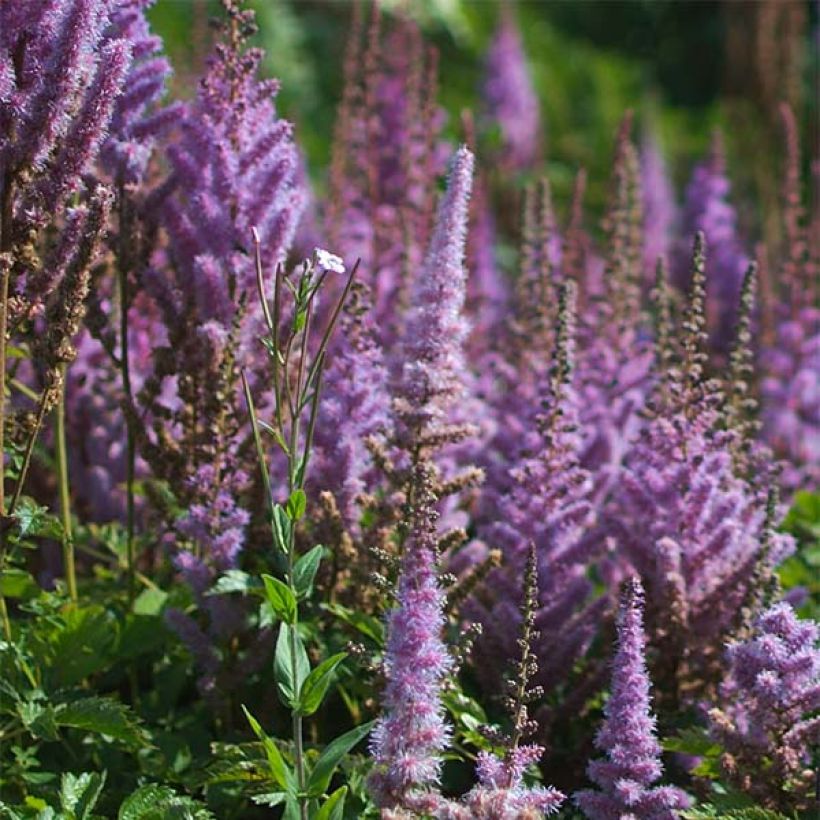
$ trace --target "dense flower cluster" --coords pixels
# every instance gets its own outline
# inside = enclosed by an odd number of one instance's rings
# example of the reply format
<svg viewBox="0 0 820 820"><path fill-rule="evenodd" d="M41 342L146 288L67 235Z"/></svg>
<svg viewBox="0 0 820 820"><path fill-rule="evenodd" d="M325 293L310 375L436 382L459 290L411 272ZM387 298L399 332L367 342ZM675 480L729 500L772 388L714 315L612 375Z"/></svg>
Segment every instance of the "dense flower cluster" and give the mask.
<svg viewBox="0 0 820 820"><path fill-rule="evenodd" d="M574 797L577 803L590 820L600 820L628 816L648 820L675 820L677 810L687 808L691 801L682 790L669 786L651 786L661 777L660 746L655 735L655 720L650 707L650 685L645 662L645 639L643 631L643 592L639 582L633 579L627 582L618 620L618 644L614 661L611 695L605 707L606 719L595 740L596 746L607 755L607 759L593 761L588 768L589 777L600 787L600 791L581 791Z"/></svg>
<svg viewBox="0 0 820 820"><path fill-rule="evenodd" d="M780 602L759 615L747 640L731 644L727 650L728 672L720 692L720 706L708 712L712 733L725 750L720 763L730 779L764 804L785 812L808 808L814 773L811 769L811 751L820 740L820 719L816 714L820 704L820 631L815 623L799 620L789 604Z"/></svg>
<svg viewBox="0 0 820 820"><path fill-rule="evenodd" d="M277 108L278 81L263 78L253 14L238 0L222 0L222 22L202 51L201 75L185 102L165 101L171 67L148 23L151 0L0 0L0 640L12 672L0 687L0 740L14 740L0 749L0 808L9 780L31 809L50 786L29 760L31 750L98 732L124 751L93 757L96 767L141 748L135 779L151 778L167 756L178 784L232 784L209 793L222 817L282 805L285 817L368 815L490 820L532 820L558 812L568 793L588 818L672 820L688 807L704 773L718 778L723 799L793 814L817 802L812 756L820 739L820 655L817 624L799 618L791 603L816 591L778 588L777 569L816 530L811 492L820 478L820 332L818 214L804 209L797 118L784 106L785 162L780 220L767 218L751 261L754 215L731 204L727 155L719 138L694 171L679 209L673 178L645 113L626 112L617 131L608 192L590 184L589 210L603 213L599 232L585 221L586 170L578 169L570 202L564 174L547 179L539 104L512 4L504 2L486 56L477 114L460 112L464 145L453 149L437 97L437 53L405 14L354 3L329 174L310 194L306 150ZM669 767L662 785L661 747L679 726L678 749L708 757L701 767ZM61 817L81 813L68 805L83 775L60 780ZM241 704L253 704L256 747L243 742ZM264 735L262 720L293 731L287 742ZM811 571L809 552L789 562L789 576ZM782 533L780 496L798 502ZM205 766L194 749L212 748L219 762ZM342 756L369 735L369 755ZM603 649L618 635L611 677ZM158 730L149 740L129 710ZM53 576L55 593L36 588Z"/></svg>

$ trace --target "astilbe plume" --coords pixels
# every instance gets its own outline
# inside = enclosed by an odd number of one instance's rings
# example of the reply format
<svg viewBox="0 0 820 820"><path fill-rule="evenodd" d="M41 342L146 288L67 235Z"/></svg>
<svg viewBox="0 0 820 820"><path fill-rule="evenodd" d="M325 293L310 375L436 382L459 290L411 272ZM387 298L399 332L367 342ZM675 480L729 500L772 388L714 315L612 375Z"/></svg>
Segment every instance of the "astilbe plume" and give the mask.
<svg viewBox="0 0 820 820"><path fill-rule="evenodd" d="M672 366L658 384L651 402L651 415L632 449L614 497L614 510L609 514L608 530L640 575L648 589L650 638L660 648L658 677L670 708L714 683L721 645L732 632L737 612L748 593L763 548L765 514L760 494L735 474L732 455L735 432L724 427L720 410L723 401L716 383L705 377L705 239L700 232L695 241L691 295L683 325L683 358L679 366ZM767 546L766 560L774 567L793 548L790 536L776 535Z"/></svg>
<svg viewBox="0 0 820 820"><path fill-rule="evenodd" d="M388 616L385 656L386 687L382 698L383 714L373 732L371 743L375 767L369 783L378 806L387 807L399 805L411 808L415 799L414 792L437 785L440 774L440 756L449 741L449 732L444 719L441 690L446 675L451 667L451 658L443 641L444 617L444 593L439 584L437 569L437 514L435 510L434 477L429 463L420 462L414 470L414 497L410 511L409 534L404 546L395 607Z"/></svg>
<svg viewBox="0 0 820 820"><path fill-rule="evenodd" d="M365 444L372 436L382 440L389 433L390 421L389 396L385 388L388 379L381 349L375 341L367 286L354 284L341 316L341 331L331 343L328 365L322 379L322 395L314 438L310 485L320 492L331 492L346 530L356 532L361 514L360 495L373 490L375 485L375 470Z"/></svg>
<svg viewBox="0 0 820 820"><path fill-rule="evenodd" d="M720 134L716 132L708 158L696 166L686 190L682 219L682 240L677 257L677 282L680 288L686 290L689 286L688 251L692 238L697 231L703 231L710 246L710 255L706 310L710 348L725 358L737 319L737 310L743 276L749 263L749 258L742 245L737 231L735 210L729 201L731 186L727 175L725 155Z"/></svg>
<svg viewBox="0 0 820 820"><path fill-rule="evenodd" d="M302 194L295 184L298 160L289 123L278 118L274 106L277 82L256 79L262 52L244 47L254 30L253 15L231 0L224 1L227 18L223 36L209 59L196 96L179 124L180 137L165 149L171 173L164 184L158 221L168 244L156 252L142 280L157 306L166 340L154 350L153 369L131 410L142 454L155 476L166 481L185 514L174 522L174 563L195 590L202 587L202 575L210 578L237 565L249 516L242 497L249 483L247 474L238 468L239 447L247 437L246 410L239 388L239 369L246 369L252 387L259 395L265 357L254 355L263 324L262 309L257 297L257 269L274 269L285 260L301 212ZM241 614L224 612L233 602L223 596L205 599L204 590L197 593L200 606L211 611L209 635L223 637L240 621ZM175 622L187 617L177 612Z"/></svg>
<svg viewBox="0 0 820 820"><path fill-rule="evenodd" d="M597 494L604 499L618 479L628 447L639 426L639 415L649 390L649 372L652 356L641 308L641 295L643 276L643 215L638 153L631 139L632 113L627 111L617 135L610 199L603 226L606 234L606 260L600 292L595 292L595 282L589 282L592 264L577 272L584 277L578 284L583 306L579 318L576 388L579 394L580 420L583 438L582 465L593 473Z"/></svg>
<svg viewBox="0 0 820 820"><path fill-rule="evenodd" d="M721 766L729 781L766 807L786 813L811 809L816 782L812 769L812 750L820 741L820 634L817 623L799 620L789 604L781 601L763 612L754 621L752 633L747 639L730 644L726 652L728 668L720 690L719 705L708 712L712 735L723 747Z"/></svg>
<svg viewBox="0 0 820 820"><path fill-rule="evenodd" d="M491 127L500 129L499 160L504 168L515 172L532 168L539 158L542 134L538 98L530 76L518 26L510 4L506 2L501 11L499 23L485 58L484 75L482 90L485 128Z"/></svg>
<svg viewBox="0 0 820 820"><path fill-rule="evenodd" d="M398 324L399 308L407 301L407 272L419 269L430 233L436 180L445 167L446 154L439 138L443 117L436 104L437 52L425 45L417 25L402 17L386 26L377 3L373 2L367 26L363 23L362 4L355 4L345 61L345 85L335 128L324 229L332 246L349 264L360 258L363 281L369 286L374 304L373 315L379 343L391 354L401 330Z"/></svg>
<svg viewBox="0 0 820 820"><path fill-rule="evenodd" d="M595 739L596 746L606 754L606 759L592 761L588 768L589 778L601 789L580 791L574 795L575 802L590 820L616 820L627 817L639 820L674 820L690 803L688 796L678 788L669 786L651 786L662 776L661 749L655 734L655 718L651 712L650 685L645 658L645 638L643 628L643 591L639 581L633 578L626 583L619 614L617 649L613 663L611 694L604 708L605 720Z"/></svg>
<svg viewBox="0 0 820 820"><path fill-rule="evenodd" d="M82 198L87 187L82 178L100 151L131 62L131 45L125 38L110 38L106 32L112 20L112 4L106 0L65 0L58 2L4 3L0 9L0 196L3 204L0 231L0 252L11 252L9 321L12 328L39 311L75 261L83 242L88 240L88 212L82 207L69 207L69 197ZM39 246L40 233L52 219L59 229L48 247Z"/></svg>
<svg viewBox="0 0 820 820"><path fill-rule="evenodd" d="M151 34L146 14L147 10L156 0L122 0L115 6L107 35L109 39L122 38L130 44L133 62L123 84L123 92L116 102L107 139L102 146L100 157L101 164L120 185L137 185L143 182L158 139L162 137L182 113L182 103L160 106L171 72L169 61L161 55L162 41L158 36Z"/></svg>
<svg viewBox="0 0 820 820"><path fill-rule="evenodd" d="M643 205L644 263L644 285L653 283L658 257L669 258L678 219L678 210L674 190L658 140L654 132L647 130L643 136L640 153Z"/></svg>
<svg viewBox="0 0 820 820"><path fill-rule="evenodd" d="M817 281L820 259L811 248L812 228L801 205L800 186L800 161L796 122L790 109L784 105L781 110L785 133L787 153L783 195L784 230L784 249L770 303L763 303L764 344L760 359L762 374L760 386L762 429L762 437L784 463L781 485L788 492L820 484L820 310L816 301Z"/></svg>
<svg viewBox="0 0 820 820"><path fill-rule="evenodd" d="M605 600L595 598L585 572L596 551L594 540L589 537L595 525L591 474L580 465L581 446L578 399L574 386L575 285L567 281L561 288L556 344L550 372L542 389L535 439L516 443L518 456L510 472L511 482L497 508L502 518L479 533L484 540L502 548L504 566L492 574L481 597L468 608L469 616L483 624L483 634L475 648L479 670L486 670L489 676L515 649L515 629L520 621L515 603L519 576L524 568L529 542L535 543L538 566L538 607L536 620L539 636L532 644L539 665L538 682L551 689L566 681L568 671L584 655L596 631L596 622L605 608Z"/></svg>
<svg viewBox="0 0 820 820"><path fill-rule="evenodd" d="M182 103L161 104L172 67L161 54L161 38L151 34L145 12L154 0L126 0L116 5L107 32L108 39L121 38L130 43L133 61L115 106L108 135L101 148L95 172L113 182L116 190L117 228L109 227L109 242L120 276L119 292L115 292L113 277L97 276L91 296L88 322L78 343L78 357L69 374L66 392L66 411L71 463L76 499L95 522L127 517L125 485L128 474L127 430L122 405L138 392L151 372L152 348L163 343L165 335L155 307L145 294L136 292L136 273L144 266L153 234L149 165L159 141L182 115ZM126 399L121 359L128 355L128 388L131 393ZM122 344L122 311L127 314L127 344ZM144 464L138 464L138 473L144 475Z"/></svg>
<svg viewBox="0 0 820 820"><path fill-rule="evenodd" d="M441 765L440 756L450 737L444 720L441 689L452 662L443 641L445 595L440 586L437 569L439 542L437 504L443 495L440 471L431 454L447 443L463 439L469 430L449 422L450 412L464 392L462 346L468 331L462 315L466 287L463 263L474 157L464 146L453 157L446 193L439 204L435 225L425 260L413 284L410 312L402 342L404 365L397 384L394 405L396 440L407 456L404 527L407 536L403 543L395 608L388 614L385 665L387 682L383 698L383 713L372 736L372 748L376 763L370 787L380 807L411 809L438 780Z"/></svg>
<svg viewBox="0 0 820 820"><path fill-rule="evenodd" d="M521 606L521 628L518 640L519 657L507 682L508 694L505 704L510 714L512 726L508 734L486 726L483 731L495 746L504 746L503 754L486 751L478 753L476 768L478 784L458 802L435 796L427 798L427 809L436 817L451 820L521 820L541 818L557 811L566 796L552 787L526 786L523 779L526 770L539 761L544 752L544 747L522 741L537 730L538 724L529 717L528 704L543 696L543 689L530 683L538 669L538 663L532 651L531 643L539 636L535 624L538 601L537 563L535 545L530 543L524 576L524 594Z"/></svg>

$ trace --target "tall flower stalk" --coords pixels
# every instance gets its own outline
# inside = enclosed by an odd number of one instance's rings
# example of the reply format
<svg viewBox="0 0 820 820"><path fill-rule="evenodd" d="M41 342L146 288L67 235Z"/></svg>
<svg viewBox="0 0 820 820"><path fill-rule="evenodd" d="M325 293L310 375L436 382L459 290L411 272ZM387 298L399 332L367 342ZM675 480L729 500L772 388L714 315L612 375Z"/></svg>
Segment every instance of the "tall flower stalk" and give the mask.
<svg viewBox="0 0 820 820"><path fill-rule="evenodd" d="M299 600L309 594L324 548L317 546L300 557L297 552L296 529L306 510L306 478L319 406L322 376L331 335L356 272L356 267L346 276L346 283L317 342L311 338L318 294L327 276L345 272L341 259L318 249L313 258L304 262L294 278L277 268L272 303L268 303L264 282L259 233L254 230L257 281L267 334L263 340L269 356L274 398L273 419L263 428L272 435L286 462L288 496L285 505L276 502L262 439L262 428L257 419L250 385L243 371L242 379L267 498L276 560L281 567L284 580L270 575L263 576L268 602L282 622L276 647L275 670L280 697L291 712L295 785L288 782L288 798L302 820L308 820L309 783L303 744L303 717L317 710L328 687L333 670L347 657L345 653L334 655L311 671L305 648L299 633Z"/></svg>

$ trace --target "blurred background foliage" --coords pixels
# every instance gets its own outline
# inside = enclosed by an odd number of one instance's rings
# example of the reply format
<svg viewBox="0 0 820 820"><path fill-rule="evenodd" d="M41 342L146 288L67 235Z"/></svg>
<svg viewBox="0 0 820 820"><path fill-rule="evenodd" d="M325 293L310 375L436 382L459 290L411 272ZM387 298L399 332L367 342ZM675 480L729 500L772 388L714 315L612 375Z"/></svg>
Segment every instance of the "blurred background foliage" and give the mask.
<svg viewBox="0 0 820 820"><path fill-rule="evenodd" d="M587 205L596 216L604 204L616 126L626 108L634 108L642 125L655 131L680 194L694 161L706 152L712 131L719 126L724 134L742 227L750 238L776 239L776 215L783 145L776 108L781 99L791 103L802 126L805 168L818 153L820 73L818 3L807 0L520 0L515 5L540 102L546 133L545 168L553 185L559 212L567 207L575 171L582 164L591 176ZM260 26L258 42L266 51L265 71L281 80L280 111L295 123L315 187L323 189L336 108L342 90L342 60L353 0L252 0ZM410 14L440 51L439 98L448 115L447 136L459 140L459 111L478 107L484 55L498 18L502 0L382 0L383 9ZM155 28L164 37L177 71L175 94L191 94L199 68L210 46L209 16L219 14L219 0L159 0L150 14Z"/></svg>

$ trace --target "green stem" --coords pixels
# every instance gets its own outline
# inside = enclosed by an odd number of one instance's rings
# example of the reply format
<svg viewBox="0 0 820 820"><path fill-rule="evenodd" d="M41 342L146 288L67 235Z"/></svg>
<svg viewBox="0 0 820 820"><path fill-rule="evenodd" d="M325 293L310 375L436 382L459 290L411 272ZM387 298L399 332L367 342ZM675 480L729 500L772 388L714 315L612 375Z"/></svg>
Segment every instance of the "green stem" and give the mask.
<svg viewBox="0 0 820 820"><path fill-rule="evenodd" d="M120 185L118 198L119 210L119 244L118 277L120 316L120 357L123 391L127 402L131 405L133 400L129 355L128 322L129 295L128 284L128 238L130 234L126 210L124 189ZM127 585L129 605L133 604L136 593L135 499L134 485L135 481L136 443L130 414L126 414L127 459L126 470L126 534Z"/></svg>
<svg viewBox="0 0 820 820"><path fill-rule="evenodd" d="M63 529L62 540L62 550L65 578L70 599L74 602L78 600L70 501L69 475L66 440L65 411L65 388L66 368L64 364L61 368L63 387L57 407L56 430L56 457L58 472L61 524Z"/></svg>

